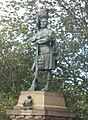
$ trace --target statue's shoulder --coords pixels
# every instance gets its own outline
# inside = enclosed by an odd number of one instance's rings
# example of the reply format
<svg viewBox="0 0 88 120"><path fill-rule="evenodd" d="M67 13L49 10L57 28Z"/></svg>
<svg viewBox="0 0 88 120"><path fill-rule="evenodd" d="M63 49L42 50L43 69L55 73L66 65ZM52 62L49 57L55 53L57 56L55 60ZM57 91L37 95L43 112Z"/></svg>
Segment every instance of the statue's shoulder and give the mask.
<svg viewBox="0 0 88 120"><path fill-rule="evenodd" d="M50 36L51 35L55 33L51 30L52 29L47 28L45 30L44 28L44 33Z"/></svg>

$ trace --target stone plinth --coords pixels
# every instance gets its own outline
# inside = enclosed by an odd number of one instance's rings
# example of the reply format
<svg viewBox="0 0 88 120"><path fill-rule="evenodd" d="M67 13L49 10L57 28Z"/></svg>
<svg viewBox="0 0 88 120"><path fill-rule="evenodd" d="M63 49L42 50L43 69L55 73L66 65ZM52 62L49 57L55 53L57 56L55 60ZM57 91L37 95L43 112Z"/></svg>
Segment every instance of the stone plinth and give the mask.
<svg viewBox="0 0 88 120"><path fill-rule="evenodd" d="M46 92L42 91L24 91L22 92L21 93L21 94L19 98L18 104L11 110L7 110L7 114L10 115L11 120L72 120L74 118L74 114L68 111L67 106L66 108L65 103L63 95L59 93ZM22 109L23 105L22 104L28 95L32 95L31 96L33 100L32 109L26 110Z"/></svg>

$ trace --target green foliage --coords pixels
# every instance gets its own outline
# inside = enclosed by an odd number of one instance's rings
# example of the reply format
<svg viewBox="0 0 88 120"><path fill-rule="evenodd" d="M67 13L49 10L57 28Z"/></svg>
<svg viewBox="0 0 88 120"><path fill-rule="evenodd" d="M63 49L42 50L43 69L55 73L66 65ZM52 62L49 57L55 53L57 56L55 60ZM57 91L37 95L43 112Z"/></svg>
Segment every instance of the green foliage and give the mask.
<svg viewBox="0 0 88 120"><path fill-rule="evenodd" d="M12 108L17 103L17 98L15 98L15 96L14 97L11 95L10 94L7 94L5 92L0 92L0 118L1 120L9 120L9 117L6 115L6 111L7 109L12 109ZM15 98L15 99L14 99Z"/></svg>
<svg viewBox="0 0 88 120"><path fill-rule="evenodd" d="M10 107L14 106L16 104L15 100L16 102L21 91L22 90L27 90L29 87L32 79L30 75L31 74L30 70L32 63L31 65L33 58L31 57L32 55L32 51L30 49L30 43L28 42L29 43L21 42L23 43L16 41L3 41L3 40L1 41L2 45L1 43L0 62L0 92L1 90L0 95L0 118L1 120L5 120L9 119L6 114L6 110Z"/></svg>
<svg viewBox="0 0 88 120"><path fill-rule="evenodd" d="M68 106L69 110L75 112L77 119L78 120L87 120L88 116L88 16L88 2L86 1L80 0L74 1L76 0L67 0L69 1L63 0L48 0L47 3L41 1L41 5L46 5L49 9L49 17L50 15L49 22L49 26L50 26L52 30L54 30L56 34L56 38L58 42L58 64L57 69L52 73L54 73L52 81L51 90L55 92L62 91L65 97L67 107ZM0 16L0 116L1 120L5 120L9 119L6 115L6 109L8 108L12 108L16 103L17 99L19 95L22 90L27 90L30 86L32 80L31 73L30 69L33 63L33 51L34 51L30 41L30 37L37 31L36 26L36 12L38 9L38 3L36 3L36 0L29 1L25 0L24 1L20 0L19 1L15 0L11 0L7 2L6 3L6 7L5 7L1 5L5 4L0 2L1 10L2 14ZM46 82L42 72L39 75L39 83L43 87L44 83Z"/></svg>

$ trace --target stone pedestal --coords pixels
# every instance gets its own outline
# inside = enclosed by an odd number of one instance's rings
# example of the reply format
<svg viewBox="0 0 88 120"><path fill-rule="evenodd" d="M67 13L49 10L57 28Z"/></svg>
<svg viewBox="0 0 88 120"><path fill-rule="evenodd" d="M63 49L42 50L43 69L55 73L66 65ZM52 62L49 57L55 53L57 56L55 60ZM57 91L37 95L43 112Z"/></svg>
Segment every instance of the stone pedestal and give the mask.
<svg viewBox="0 0 88 120"><path fill-rule="evenodd" d="M42 91L22 91L20 96L19 99L18 103L13 109L9 110L7 110L7 114L10 116L11 120L73 120L73 118L75 118L74 114L68 111L67 106L66 108L65 103L63 95L59 93L46 92ZM25 100L27 96L31 95L29 96L31 96L33 100L32 109L28 109L26 110L22 109L23 107L22 103L24 103L24 99Z"/></svg>

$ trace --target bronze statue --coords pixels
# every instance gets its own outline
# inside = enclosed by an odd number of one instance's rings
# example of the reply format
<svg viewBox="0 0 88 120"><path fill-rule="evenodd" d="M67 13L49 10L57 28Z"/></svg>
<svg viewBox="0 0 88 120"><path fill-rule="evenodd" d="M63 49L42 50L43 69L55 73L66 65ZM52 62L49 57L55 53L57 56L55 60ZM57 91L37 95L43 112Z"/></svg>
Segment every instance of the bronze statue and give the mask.
<svg viewBox="0 0 88 120"><path fill-rule="evenodd" d="M55 35L53 31L47 28L48 22L48 10L41 10L38 14L37 23L38 31L31 39L31 41L35 44L36 48L36 55L35 60L32 67L33 74L34 78L31 86L29 90L38 90L38 72L41 71L47 71L47 82L45 88L41 90L48 91L50 90L51 76L51 71L55 69L56 67L56 42Z"/></svg>
<svg viewBox="0 0 88 120"><path fill-rule="evenodd" d="M23 107L21 108L25 110L32 109L32 97L30 95L28 96L27 97L24 101L24 103L22 103Z"/></svg>

